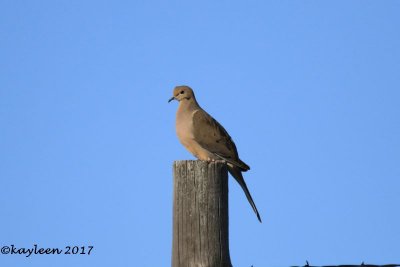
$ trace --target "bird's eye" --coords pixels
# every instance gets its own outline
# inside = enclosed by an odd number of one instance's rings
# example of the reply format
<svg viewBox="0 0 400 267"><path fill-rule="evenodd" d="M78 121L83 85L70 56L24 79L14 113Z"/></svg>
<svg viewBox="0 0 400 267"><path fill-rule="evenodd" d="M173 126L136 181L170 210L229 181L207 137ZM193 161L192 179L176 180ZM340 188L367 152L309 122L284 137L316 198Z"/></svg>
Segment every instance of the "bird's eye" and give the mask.
<svg viewBox="0 0 400 267"><path fill-rule="evenodd" d="M181 91L180 94L184 94L184 91Z"/></svg>

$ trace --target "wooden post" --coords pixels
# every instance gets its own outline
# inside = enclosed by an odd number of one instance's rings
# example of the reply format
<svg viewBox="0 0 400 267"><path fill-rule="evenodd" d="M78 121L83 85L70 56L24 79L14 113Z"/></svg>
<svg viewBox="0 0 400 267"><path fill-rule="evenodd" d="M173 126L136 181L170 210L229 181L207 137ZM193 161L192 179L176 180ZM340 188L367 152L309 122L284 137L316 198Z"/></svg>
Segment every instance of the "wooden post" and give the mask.
<svg viewBox="0 0 400 267"><path fill-rule="evenodd" d="M228 175L226 164L220 161L212 162L198 161L189 160L191 161L174 161L174 190L173 213L173 234L172 267L232 267L229 252L228 227Z"/></svg>

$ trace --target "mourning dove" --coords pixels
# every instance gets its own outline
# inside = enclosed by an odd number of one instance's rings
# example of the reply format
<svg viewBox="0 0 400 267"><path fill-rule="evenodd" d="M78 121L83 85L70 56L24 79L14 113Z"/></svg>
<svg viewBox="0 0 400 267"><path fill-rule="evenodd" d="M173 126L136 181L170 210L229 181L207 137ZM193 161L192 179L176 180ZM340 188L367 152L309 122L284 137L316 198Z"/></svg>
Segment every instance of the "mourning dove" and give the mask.
<svg viewBox="0 0 400 267"><path fill-rule="evenodd" d="M204 161L224 160L230 173L236 180L242 188L258 219L261 222L260 216L241 173L250 169L250 167L240 159L235 145L229 134L219 123L200 107L196 100L193 90L187 86L176 86L173 91L173 97L168 102L175 100L179 101L179 106L176 115L176 130L178 138L185 148L197 158Z"/></svg>

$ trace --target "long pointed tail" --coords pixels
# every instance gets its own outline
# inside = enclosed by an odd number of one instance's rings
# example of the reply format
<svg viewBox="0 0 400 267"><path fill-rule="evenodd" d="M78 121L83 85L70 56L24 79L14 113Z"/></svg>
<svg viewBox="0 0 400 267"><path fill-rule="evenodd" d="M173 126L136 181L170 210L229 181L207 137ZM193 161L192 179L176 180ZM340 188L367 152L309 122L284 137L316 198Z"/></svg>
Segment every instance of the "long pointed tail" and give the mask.
<svg viewBox="0 0 400 267"><path fill-rule="evenodd" d="M256 214L259 221L262 222L262 221L256 206L252 198L250 193L244 180L240 169L235 166L229 166L228 164L228 169L231 174L239 184L242 188L249 202L253 209Z"/></svg>

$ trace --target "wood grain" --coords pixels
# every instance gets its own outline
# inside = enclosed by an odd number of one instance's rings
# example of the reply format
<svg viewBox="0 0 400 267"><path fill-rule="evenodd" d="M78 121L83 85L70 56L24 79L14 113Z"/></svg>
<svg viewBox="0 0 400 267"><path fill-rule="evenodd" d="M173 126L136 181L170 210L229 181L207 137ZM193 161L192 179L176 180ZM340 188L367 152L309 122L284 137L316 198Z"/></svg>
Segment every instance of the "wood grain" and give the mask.
<svg viewBox="0 0 400 267"><path fill-rule="evenodd" d="M220 161L208 162L197 160L189 161L175 161L173 166L174 172L174 190L173 213L173 236L172 267L232 267L229 253L228 208L228 174L226 164Z"/></svg>

